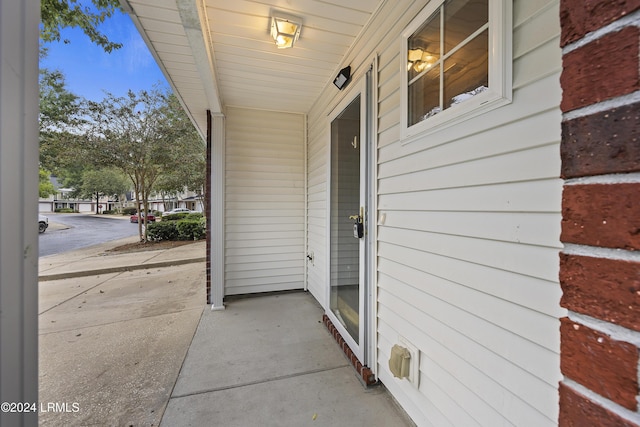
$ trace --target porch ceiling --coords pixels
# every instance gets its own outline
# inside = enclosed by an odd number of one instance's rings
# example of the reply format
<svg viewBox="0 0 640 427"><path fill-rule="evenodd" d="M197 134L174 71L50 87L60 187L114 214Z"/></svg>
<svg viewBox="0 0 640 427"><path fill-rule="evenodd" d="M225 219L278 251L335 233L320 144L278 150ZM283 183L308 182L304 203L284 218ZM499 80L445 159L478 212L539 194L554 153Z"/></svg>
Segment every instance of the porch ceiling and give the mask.
<svg viewBox="0 0 640 427"><path fill-rule="evenodd" d="M156 58L166 77L203 135L206 130L206 109L218 113L231 106L290 112L308 112L320 93L338 72L340 63L372 15L385 0L237 0L121 0ZM300 38L292 49L277 49L270 35L270 17L273 10L303 18Z"/></svg>

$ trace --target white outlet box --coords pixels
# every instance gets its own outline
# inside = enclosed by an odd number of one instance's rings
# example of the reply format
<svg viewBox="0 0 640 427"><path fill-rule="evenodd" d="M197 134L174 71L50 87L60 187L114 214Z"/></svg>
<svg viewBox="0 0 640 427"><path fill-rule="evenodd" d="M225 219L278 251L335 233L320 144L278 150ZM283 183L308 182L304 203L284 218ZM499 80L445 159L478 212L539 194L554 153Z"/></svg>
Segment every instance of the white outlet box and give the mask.
<svg viewBox="0 0 640 427"><path fill-rule="evenodd" d="M411 355L410 364L410 369L409 376L407 379L415 388L419 388L419 370L420 362L419 357L420 353L416 346L410 343L405 337L399 336L398 339L400 345L408 349Z"/></svg>

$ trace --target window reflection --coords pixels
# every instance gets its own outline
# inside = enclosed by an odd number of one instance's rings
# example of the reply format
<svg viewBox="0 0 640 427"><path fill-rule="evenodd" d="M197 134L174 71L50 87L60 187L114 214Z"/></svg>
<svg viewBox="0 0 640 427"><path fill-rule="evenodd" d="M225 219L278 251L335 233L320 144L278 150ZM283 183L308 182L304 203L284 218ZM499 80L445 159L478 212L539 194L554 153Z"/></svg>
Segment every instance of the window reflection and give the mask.
<svg viewBox="0 0 640 427"><path fill-rule="evenodd" d="M488 0L446 0L407 41L408 111L407 125L411 126L429 118L448 108L464 102L488 89L489 52L488 47Z"/></svg>
<svg viewBox="0 0 640 427"><path fill-rule="evenodd" d="M445 108L461 103L474 96L482 92L488 88L488 29L470 42L458 50L444 62L444 96Z"/></svg>
<svg viewBox="0 0 640 427"><path fill-rule="evenodd" d="M488 1L484 0L449 0L444 4L445 13L444 36L444 54L448 53L488 22Z"/></svg>

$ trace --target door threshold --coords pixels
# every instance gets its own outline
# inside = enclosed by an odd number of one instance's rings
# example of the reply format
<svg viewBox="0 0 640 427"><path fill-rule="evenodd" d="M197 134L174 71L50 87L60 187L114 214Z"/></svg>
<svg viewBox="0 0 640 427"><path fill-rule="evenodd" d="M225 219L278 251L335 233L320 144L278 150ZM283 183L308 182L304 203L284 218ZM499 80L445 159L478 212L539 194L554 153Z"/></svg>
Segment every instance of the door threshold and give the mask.
<svg viewBox="0 0 640 427"><path fill-rule="evenodd" d="M379 383L372 370L368 367L362 364L355 354L345 341L340 333L326 314L323 314L323 318L322 321L334 338L351 364L355 369L358 375L358 377L362 382L365 387L370 387L379 384Z"/></svg>

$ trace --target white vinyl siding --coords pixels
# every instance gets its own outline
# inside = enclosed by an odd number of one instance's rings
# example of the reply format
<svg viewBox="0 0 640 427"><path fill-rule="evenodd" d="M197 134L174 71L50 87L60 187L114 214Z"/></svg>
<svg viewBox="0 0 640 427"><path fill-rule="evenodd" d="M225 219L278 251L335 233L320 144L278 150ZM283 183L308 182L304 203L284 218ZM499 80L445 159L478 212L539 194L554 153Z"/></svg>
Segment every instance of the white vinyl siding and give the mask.
<svg viewBox="0 0 640 427"><path fill-rule="evenodd" d="M309 147L307 151L307 186L308 196L307 207L308 211L307 228L308 253L313 253L313 262L308 262L307 279L308 289L323 307L327 308L327 287L329 286L327 274L327 268L328 259L326 251L327 243L327 208L328 186L327 180L328 172L329 135L328 122L319 121L315 124L328 125L324 129L320 126L309 130L310 135L314 135L313 140L309 139Z"/></svg>
<svg viewBox="0 0 640 427"><path fill-rule="evenodd" d="M565 314L559 305L561 293L558 278L561 193L559 141L561 117L559 76L561 71L559 9L558 0L513 1L513 103L405 144L400 140L400 60L400 34L427 2L406 0L386 4L379 15L375 16L343 65L351 65L357 79L373 54L378 54L377 217L377 302L378 376L418 425L437 426L556 425L558 416L559 346L559 318ZM309 267L309 289L326 306L323 291L329 282L326 276L326 190L329 114L349 87L340 93L329 86L309 115L308 184L309 249L315 253L315 265ZM420 388L390 375L387 365L390 350L401 335L420 350Z"/></svg>
<svg viewBox="0 0 640 427"><path fill-rule="evenodd" d="M299 114L278 113L234 108L229 108L226 113L226 138L225 249L225 295L241 294L304 288L304 116Z"/></svg>

